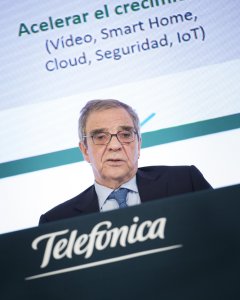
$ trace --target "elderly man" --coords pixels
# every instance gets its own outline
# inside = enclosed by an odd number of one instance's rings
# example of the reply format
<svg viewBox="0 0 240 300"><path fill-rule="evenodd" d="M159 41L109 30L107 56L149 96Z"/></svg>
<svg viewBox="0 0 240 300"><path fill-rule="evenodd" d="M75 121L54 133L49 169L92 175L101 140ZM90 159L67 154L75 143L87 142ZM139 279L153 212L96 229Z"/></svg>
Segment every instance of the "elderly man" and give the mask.
<svg viewBox="0 0 240 300"><path fill-rule="evenodd" d="M83 154L85 160L91 164L95 180L94 184L77 196L57 206L41 216L39 224L77 216L84 214L101 211L105 211L139 204L148 201L162 198L211 188L210 184L206 181L198 169L193 166L155 166L138 168L138 161L140 154L141 140L138 116L130 106L117 100L93 100L88 102L82 110L79 120L79 135L80 141L79 146Z"/></svg>

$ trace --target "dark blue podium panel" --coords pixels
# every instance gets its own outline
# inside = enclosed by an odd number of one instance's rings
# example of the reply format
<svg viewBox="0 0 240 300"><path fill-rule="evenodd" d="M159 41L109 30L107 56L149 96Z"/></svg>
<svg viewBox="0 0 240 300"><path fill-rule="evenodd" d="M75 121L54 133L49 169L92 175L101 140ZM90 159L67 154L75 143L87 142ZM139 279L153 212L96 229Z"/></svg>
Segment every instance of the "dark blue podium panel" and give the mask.
<svg viewBox="0 0 240 300"><path fill-rule="evenodd" d="M240 299L240 185L214 190L206 191L158 200L136 206L104 213L98 213L47 224L34 228L6 234L0 236L1 262L1 278L0 299L6 300L23 299L59 299L95 299L109 300L128 299L192 299Z"/></svg>

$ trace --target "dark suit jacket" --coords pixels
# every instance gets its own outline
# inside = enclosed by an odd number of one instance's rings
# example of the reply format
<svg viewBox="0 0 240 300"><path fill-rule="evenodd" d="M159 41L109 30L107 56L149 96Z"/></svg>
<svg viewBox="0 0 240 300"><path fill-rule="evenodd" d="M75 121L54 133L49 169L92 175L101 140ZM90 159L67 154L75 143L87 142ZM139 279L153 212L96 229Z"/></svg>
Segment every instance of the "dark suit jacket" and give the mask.
<svg viewBox="0 0 240 300"><path fill-rule="evenodd" d="M198 169L194 166L150 166L148 167L139 168L136 175L138 189L141 201L143 202L186 193L212 188L210 185L205 179ZM57 206L41 216L39 222L40 224L67 218L74 217L99 211L98 200L94 185L92 185L82 193L71 199Z"/></svg>

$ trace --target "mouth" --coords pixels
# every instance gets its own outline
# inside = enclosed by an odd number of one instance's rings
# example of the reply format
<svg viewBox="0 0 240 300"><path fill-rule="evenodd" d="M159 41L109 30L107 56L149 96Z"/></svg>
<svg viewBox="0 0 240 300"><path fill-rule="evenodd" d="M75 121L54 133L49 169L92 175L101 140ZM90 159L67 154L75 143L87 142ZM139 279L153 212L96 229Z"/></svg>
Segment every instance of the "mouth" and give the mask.
<svg viewBox="0 0 240 300"><path fill-rule="evenodd" d="M124 162L124 160L120 159L109 159L105 162L107 162L107 164L116 166L117 164L117 166L123 164Z"/></svg>

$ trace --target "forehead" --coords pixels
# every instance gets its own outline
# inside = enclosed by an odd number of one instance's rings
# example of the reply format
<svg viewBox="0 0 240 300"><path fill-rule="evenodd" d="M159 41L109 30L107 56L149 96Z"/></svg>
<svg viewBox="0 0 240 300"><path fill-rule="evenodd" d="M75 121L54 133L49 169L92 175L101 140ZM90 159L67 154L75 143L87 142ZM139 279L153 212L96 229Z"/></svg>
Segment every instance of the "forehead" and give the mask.
<svg viewBox="0 0 240 300"><path fill-rule="evenodd" d="M86 124L86 131L88 132L97 129L114 130L119 129L123 126L129 126L134 127L133 121L131 117L127 111L125 109L121 108L110 108L112 109L107 109L93 112L88 116Z"/></svg>

